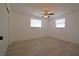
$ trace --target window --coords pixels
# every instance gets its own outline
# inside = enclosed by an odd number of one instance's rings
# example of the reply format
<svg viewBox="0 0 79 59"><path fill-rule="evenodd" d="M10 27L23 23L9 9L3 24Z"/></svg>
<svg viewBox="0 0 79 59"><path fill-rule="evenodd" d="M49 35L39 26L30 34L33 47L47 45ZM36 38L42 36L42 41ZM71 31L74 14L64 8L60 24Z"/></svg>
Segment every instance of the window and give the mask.
<svg viewBox="0 0 79 59"><path fill-rule="evenodd" d="M33 27L42 27L42 25L41 22L42 24L41 20L33 19L31 19L31 21L30 26Z"/></svg>
<svg viewBox="0 0 79 59"><path fill-rule="evenodd" d="M57 20L56 21L56 28L65 28L65 18Z"/></svg>

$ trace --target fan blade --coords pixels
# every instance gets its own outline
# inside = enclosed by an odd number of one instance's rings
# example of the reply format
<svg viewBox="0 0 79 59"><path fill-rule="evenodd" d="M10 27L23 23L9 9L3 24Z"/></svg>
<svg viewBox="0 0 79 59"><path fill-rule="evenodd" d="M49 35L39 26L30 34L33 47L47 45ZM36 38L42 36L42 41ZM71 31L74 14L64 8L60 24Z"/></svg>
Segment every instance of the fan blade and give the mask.
<svg viewBox="0 0 79 59"><path fill-rule="evenodd" d="M47 15L54 15L54 13L50 13Z"/></svg>

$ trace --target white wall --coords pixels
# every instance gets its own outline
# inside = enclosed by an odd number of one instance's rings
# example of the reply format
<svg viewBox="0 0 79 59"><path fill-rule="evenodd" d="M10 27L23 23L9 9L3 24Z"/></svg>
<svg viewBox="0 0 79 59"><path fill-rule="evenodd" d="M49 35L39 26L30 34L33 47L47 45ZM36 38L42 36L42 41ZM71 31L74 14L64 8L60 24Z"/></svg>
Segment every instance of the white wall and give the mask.
<svg viewBox="0 0 79 59"><path fill-rule="evenodd" d="M12 12L9 12L8 17L9 22L8 20L9 24L9 37L8 44L10 45L11 44L13 39L14 39L13 32L13 20L14 20L13 16L14 16Z"/></svg>
<svg viewBox="0 0 79 59"><path fill-rule="evenodd" d="M8 45L8 30L9 32L8 27L8 14L6 10L5 4L0 4L0 36L3 36L3 40L0 40L0 57L2 54L2 56L6 54L7 49Z"/></svg>
<svg viewBox="0 0 79 59"><path fill-rule="evenodd" d="M53 37L66 41L73 42L71 43L79 44L79 10L75 10L75 11L65 14L61 16L56 17L51 20L50 21L50 36ZM55 26L55 20L60 19L62 18L65 18L66 20L66 27L63 29L57 29Z"/></svg>
<svg viewBox="0 0 79 59"><path fill-rule="evenodd" d="M12 23L13 21L13 26L11 22L11 24L13 28L11 29L12 33L11 37L12 35L12 41L14 42L24 40L26 40L38 38L46 36L48 36L47 22L49 20L45 19L41 19L37 17L30 15L16 12L13 12L13 18L12 16L13 20ZM30 19L33 18L42 20L42 28L31 28L30 25ZM10 25L10 27L11 27L11 26Z"/></svg>

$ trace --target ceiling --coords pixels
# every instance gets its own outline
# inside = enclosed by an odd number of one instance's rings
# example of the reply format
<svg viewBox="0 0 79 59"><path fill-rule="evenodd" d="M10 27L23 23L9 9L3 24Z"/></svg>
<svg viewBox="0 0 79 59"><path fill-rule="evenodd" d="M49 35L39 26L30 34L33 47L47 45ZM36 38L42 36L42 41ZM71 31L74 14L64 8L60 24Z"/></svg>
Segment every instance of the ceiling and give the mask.
<svg viewBox="0 0 79 59"><path fill-rule="evenodd" d="M49 11L50 12L51 12L55 13L56 14L50 17L55 17L61 15L65 13L67 13L71 11L79 9L79 4L75 3L77 4L72 3L74 4L63 3L63 4L49 3L17 3L13 4L10 4L10 7L12 11L21 12L22 13L31 14L32 15L41 17L41 15L45 9Z"/></svg>

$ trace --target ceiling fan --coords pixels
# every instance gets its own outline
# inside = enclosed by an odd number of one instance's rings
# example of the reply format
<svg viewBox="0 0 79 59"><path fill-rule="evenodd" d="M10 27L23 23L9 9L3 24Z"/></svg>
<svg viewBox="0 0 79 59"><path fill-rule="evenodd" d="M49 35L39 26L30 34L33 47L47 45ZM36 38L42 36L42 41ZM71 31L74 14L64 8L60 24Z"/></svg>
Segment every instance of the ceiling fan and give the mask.
<svg viewBox="0 0 79 59"><path fill-rule="evenodd" d="M51 16L49 15L53 15L55 14L51 12L50 14L48 11L49 10L44 10L43 17L45 18L49 18Z"/></svg>

